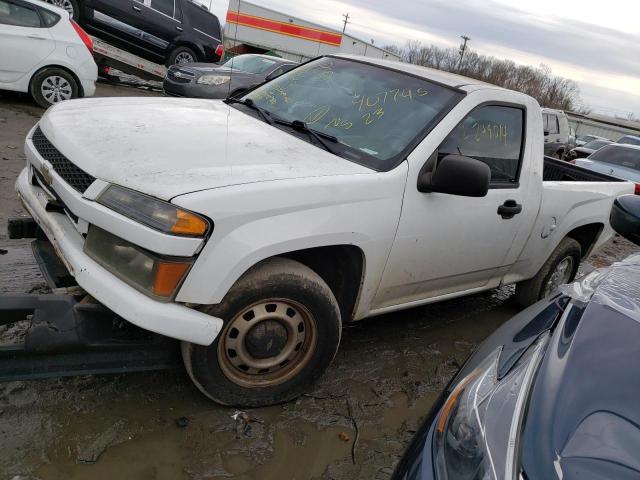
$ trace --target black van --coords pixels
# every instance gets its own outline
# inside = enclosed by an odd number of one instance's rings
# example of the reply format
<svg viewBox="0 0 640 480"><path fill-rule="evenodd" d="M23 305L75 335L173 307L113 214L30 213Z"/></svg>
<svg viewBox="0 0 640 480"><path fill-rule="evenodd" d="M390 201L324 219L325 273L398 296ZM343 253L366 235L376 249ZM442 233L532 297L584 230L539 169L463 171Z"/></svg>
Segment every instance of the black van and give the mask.
<svg viewBox="0 0 640 480"><path fill-rule="evenodd" d="M218 18L202 5L189 0L46 0L66 9L79 24L89 32L119 47L153 62L169 65L182 63L205 62L218 62L222 59L224 51L221 26Z"/></svg>

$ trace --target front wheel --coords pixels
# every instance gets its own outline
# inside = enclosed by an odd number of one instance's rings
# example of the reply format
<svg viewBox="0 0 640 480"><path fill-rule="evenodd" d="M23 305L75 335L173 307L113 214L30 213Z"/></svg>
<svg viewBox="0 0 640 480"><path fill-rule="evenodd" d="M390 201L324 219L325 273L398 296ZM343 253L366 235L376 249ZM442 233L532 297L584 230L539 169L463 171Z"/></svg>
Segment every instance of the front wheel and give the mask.
<svg viewBox="0 0 640 480"><path fill-rule="evenodd" d="M574 280L580 264L582 252L580 244L572 238L566 237L560 243L540 270L532 279L522 282L516 285L515 301L522 307L527 307L552 294L560 285L568 283Z"/></svg>
<svg viewBox="0 0 640 480"><path fill-rule="evenodd" d="M312 270L296 261L283 258L275 258L258 264L242 277L219 305L205 307L203 311L225 320L222 331L212 345L207 347L186 343L182 344L183 357L187 371L196 385L207 397L221 404L248 407L256 407L277 404L296 398L326 370L337 352L341 333L340 311L335 297L324 281Z"/></svg>

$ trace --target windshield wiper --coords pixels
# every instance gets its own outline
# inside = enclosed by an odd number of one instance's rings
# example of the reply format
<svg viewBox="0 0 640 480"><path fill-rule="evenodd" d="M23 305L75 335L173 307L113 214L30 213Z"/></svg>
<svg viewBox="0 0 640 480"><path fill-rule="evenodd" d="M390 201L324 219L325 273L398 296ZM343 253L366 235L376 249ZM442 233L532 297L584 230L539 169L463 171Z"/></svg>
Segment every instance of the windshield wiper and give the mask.
<svg viewBox="0 0 640 480"><path fill-rule="evenodd" d="M240 100L242 99L232 97L225 100L225 103L230 104L238 103L248 107L254 110L262 117L264 121L270 125L273 125L274 121L271 117L271 113L256 104L252 99Z"/></svg>
<svg viewBox="0 0 640 480"><path fill-rule="evenodd" d="M311 137L326 150L334 155L338 155L337 150L330 145L327 141L338 144L338 138L332 135L309 128L305 122L298 120L294 120L292 123L281 119L276 119L274 123L280 124L301 132L305 133Z"/></svg>

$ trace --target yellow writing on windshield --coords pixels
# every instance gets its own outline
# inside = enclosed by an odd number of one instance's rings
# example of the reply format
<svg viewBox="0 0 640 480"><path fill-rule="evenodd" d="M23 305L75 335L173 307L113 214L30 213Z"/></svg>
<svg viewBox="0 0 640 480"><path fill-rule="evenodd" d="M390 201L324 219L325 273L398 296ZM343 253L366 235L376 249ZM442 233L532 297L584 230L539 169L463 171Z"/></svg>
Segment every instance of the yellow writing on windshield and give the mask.
<svg viewBox="0 0 640 480"><path fill-rule="evenodd" d="M364 121L364 124L368 126L384 116L384 109L380 108L373 112L370 112L366 113L361 117Z"/></svg>
<svg viewBox="0 0 640 480"><path fill-rule="evenodd" d="M316 123L323 119L330 109L331 106L325 105L317 108L312 111L305 117L303 121L308 124Z"/></svg>
<svg viewBox="0 0 640 480"><path fill-rule="evenodd" d="M397 88L391 89L371 95L362 95L357 93L352 96L352 105L360 111L367 108L372 108L384 106L389 102L397 103L400 101L407 100L411 101L418 97L423 97L429 94L428 90L420 87L416 89L405 89Z"/></svg>
<svg viewBox="0 0 640 480"><path fill-rule="evenodd" d="M487 141L501 143L507 146L508 140L508 126L505 124L498 124L490 122L475 122L468 131L464 125L463 126L464 140L474 140L477 142Z"/></svg>
<svg viewBox="0 0 640 480"><path fill-rule="evenodd" d="M353 127L353 123L347 120L344 120L339 117L335 117L324 127L327 128L332 128L349 130Z"/></svg>

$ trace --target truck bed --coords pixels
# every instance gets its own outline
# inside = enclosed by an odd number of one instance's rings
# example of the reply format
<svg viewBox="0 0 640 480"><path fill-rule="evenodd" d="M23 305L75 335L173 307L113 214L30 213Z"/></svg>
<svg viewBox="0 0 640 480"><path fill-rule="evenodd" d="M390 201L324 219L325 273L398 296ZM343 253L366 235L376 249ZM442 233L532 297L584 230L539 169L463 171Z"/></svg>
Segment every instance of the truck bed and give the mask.
<svg viewBox="0 0 640 480"><path fill-rule="evenodd" d="M555 159L551 157L545 156L544 158L543 181L554 181L597 182L624 182L624 180L604 174L592 171L572 164L567 162Z"/></svg>

